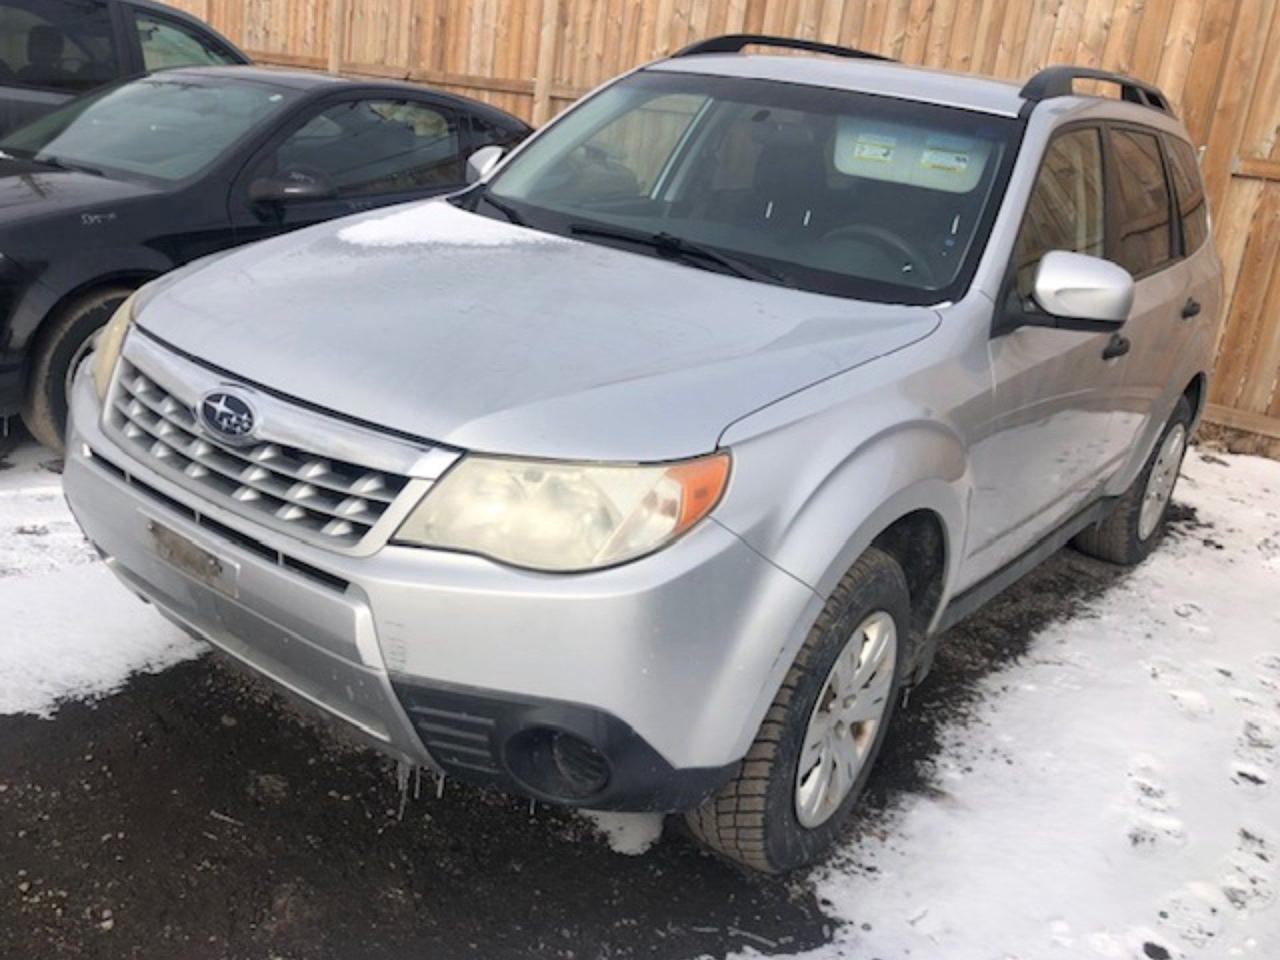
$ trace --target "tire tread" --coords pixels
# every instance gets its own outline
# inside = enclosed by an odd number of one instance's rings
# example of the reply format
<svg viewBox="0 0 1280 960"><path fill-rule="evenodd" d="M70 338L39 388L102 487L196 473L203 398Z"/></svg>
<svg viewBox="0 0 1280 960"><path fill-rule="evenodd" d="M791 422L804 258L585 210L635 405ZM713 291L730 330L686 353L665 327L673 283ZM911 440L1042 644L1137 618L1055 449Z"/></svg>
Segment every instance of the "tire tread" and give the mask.
<svg viewBox="0 0 1280 960"><path fill-rule="evenodd" d="M770 860L766 832L768 783L776 775L786 775L778 770L779 754L790 707L801 681L810 671L813 660L825 638L845 614L856 586L889 568L899 580L904 594L907 589L905 576L896 561L878 549L870 547L848 571L833 590L786 675L736 776L705 804L685 814L687 825L697 839L716 853L749 868L766 873L778 873L787 868Z"/></svg>

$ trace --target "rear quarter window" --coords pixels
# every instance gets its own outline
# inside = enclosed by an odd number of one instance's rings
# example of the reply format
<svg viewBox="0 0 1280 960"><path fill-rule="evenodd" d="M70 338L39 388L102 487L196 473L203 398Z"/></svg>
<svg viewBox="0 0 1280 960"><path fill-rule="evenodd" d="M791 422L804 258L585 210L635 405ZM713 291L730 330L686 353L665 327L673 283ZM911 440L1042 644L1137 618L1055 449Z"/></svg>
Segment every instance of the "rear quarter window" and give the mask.
<svg viewBox="0 0 1280 960"><path fill-rule="evenodd" d="M1183 253L1192 254L1203 245L1209 234L1207 202L1193 146L1184 141L1170 138L1166 140L1183 239Z"/></svg>
<svg viewBox="0 0 1280 960"><path fill-rule="evenodd" d="M1135 276L1147 274L1168 263L1173 257L1170 199L1159 142L1155 134L1124 128L1110 130L1110 134L1114 164L1119 223L1117 251L1117 262Z"/></svg>

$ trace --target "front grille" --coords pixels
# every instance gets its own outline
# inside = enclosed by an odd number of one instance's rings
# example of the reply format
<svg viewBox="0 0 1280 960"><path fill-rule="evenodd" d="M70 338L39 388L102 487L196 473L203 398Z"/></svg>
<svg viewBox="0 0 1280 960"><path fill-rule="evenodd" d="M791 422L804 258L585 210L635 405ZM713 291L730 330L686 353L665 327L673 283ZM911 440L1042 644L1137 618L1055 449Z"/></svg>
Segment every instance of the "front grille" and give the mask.
<svg viewBox="0 0 1280 960"><path fill-rule="evenodd" d="M407 485L409 479L270 441L239 447L223 444L200 431L192 408L168 392L127 360L121 360L106 418L108 430L139 460L187 489L239 515L309 541L346 549L360 543Z"/></svg>

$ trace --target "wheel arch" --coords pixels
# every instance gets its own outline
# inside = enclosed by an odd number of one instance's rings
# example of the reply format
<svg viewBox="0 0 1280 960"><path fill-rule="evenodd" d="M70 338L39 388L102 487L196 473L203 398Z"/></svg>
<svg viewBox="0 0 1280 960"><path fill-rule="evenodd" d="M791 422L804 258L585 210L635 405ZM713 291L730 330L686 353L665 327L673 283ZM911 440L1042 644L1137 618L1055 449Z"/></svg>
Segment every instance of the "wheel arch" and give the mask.
<svg viewBox="0 0 1280 960"><path fill-rule="evenodd" d="M746 493L723 520L761 554L814 592L816 606L804 612L780 645L745 725L754 731L779 689L820 608L846 573L869 548L876 546L904 565L913 604L908 657L915 677L931 660L933 629L955 581L964 542L971 477L966 449L959 434L941 420L914 419L885 428L851 450L845 449L832 467L808 467L821 475L794 501L780 505L771 499L772 482ZM766 474L780 462L801 464L805 459L800 449L781 451L769 445L759 450L740 450L753 469L742 468L743 475ZM782 514L763 519L753 509L766 503Z"/></svg>
<svg viewBox="0 0 1280 960"><path fill-rule="evenodd" d="M1195 374L1184 390L1182 396L1186 398L1191 408L1193 425L1198 423L1204 411L1208 396L1208 375L1202 371Z"/></svg>
<svg viewBox="0 0 1280 960"><path fill-rule="evenodd" d="M157 271L139 270L122 270L93 277L61 293L45 306L41 314L27 327L22 343L23 355L22 376L24 392L27 387L32 366L43 341L54 322L81 301L103 291L115 288L135 290L161 274Z"/></svg>

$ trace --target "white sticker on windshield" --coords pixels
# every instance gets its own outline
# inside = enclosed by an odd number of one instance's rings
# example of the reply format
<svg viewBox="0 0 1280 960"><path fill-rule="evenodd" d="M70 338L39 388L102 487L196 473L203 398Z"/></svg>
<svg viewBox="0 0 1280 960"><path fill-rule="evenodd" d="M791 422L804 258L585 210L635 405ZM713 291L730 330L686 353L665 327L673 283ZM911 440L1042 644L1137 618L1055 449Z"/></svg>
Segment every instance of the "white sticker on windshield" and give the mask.
<svg viewBox="0 0 1280 960"><path fill-rule="evenodd" d="M923 127L913 123L848 116L838 118L832 165L837 173L878 182L893 183L953 193L966 193L975 188L992 160L992 143L987 139Z"/></svg>
<svg viewBox="0 0 1280 960"><path fill-rule="evenodd" d="M864 133L859 135L853 143L853 160L886 163L892 162L895 148L897 143L896 138Z"/></svg>
<svg viewBox="0 0 1280 960"><path fill-rule="evenodd" d="M952 173L962 173L967 170L970 159L969 152L929 142L922 153L920 162L923 167L933 170L944 171Z"/></svg>

